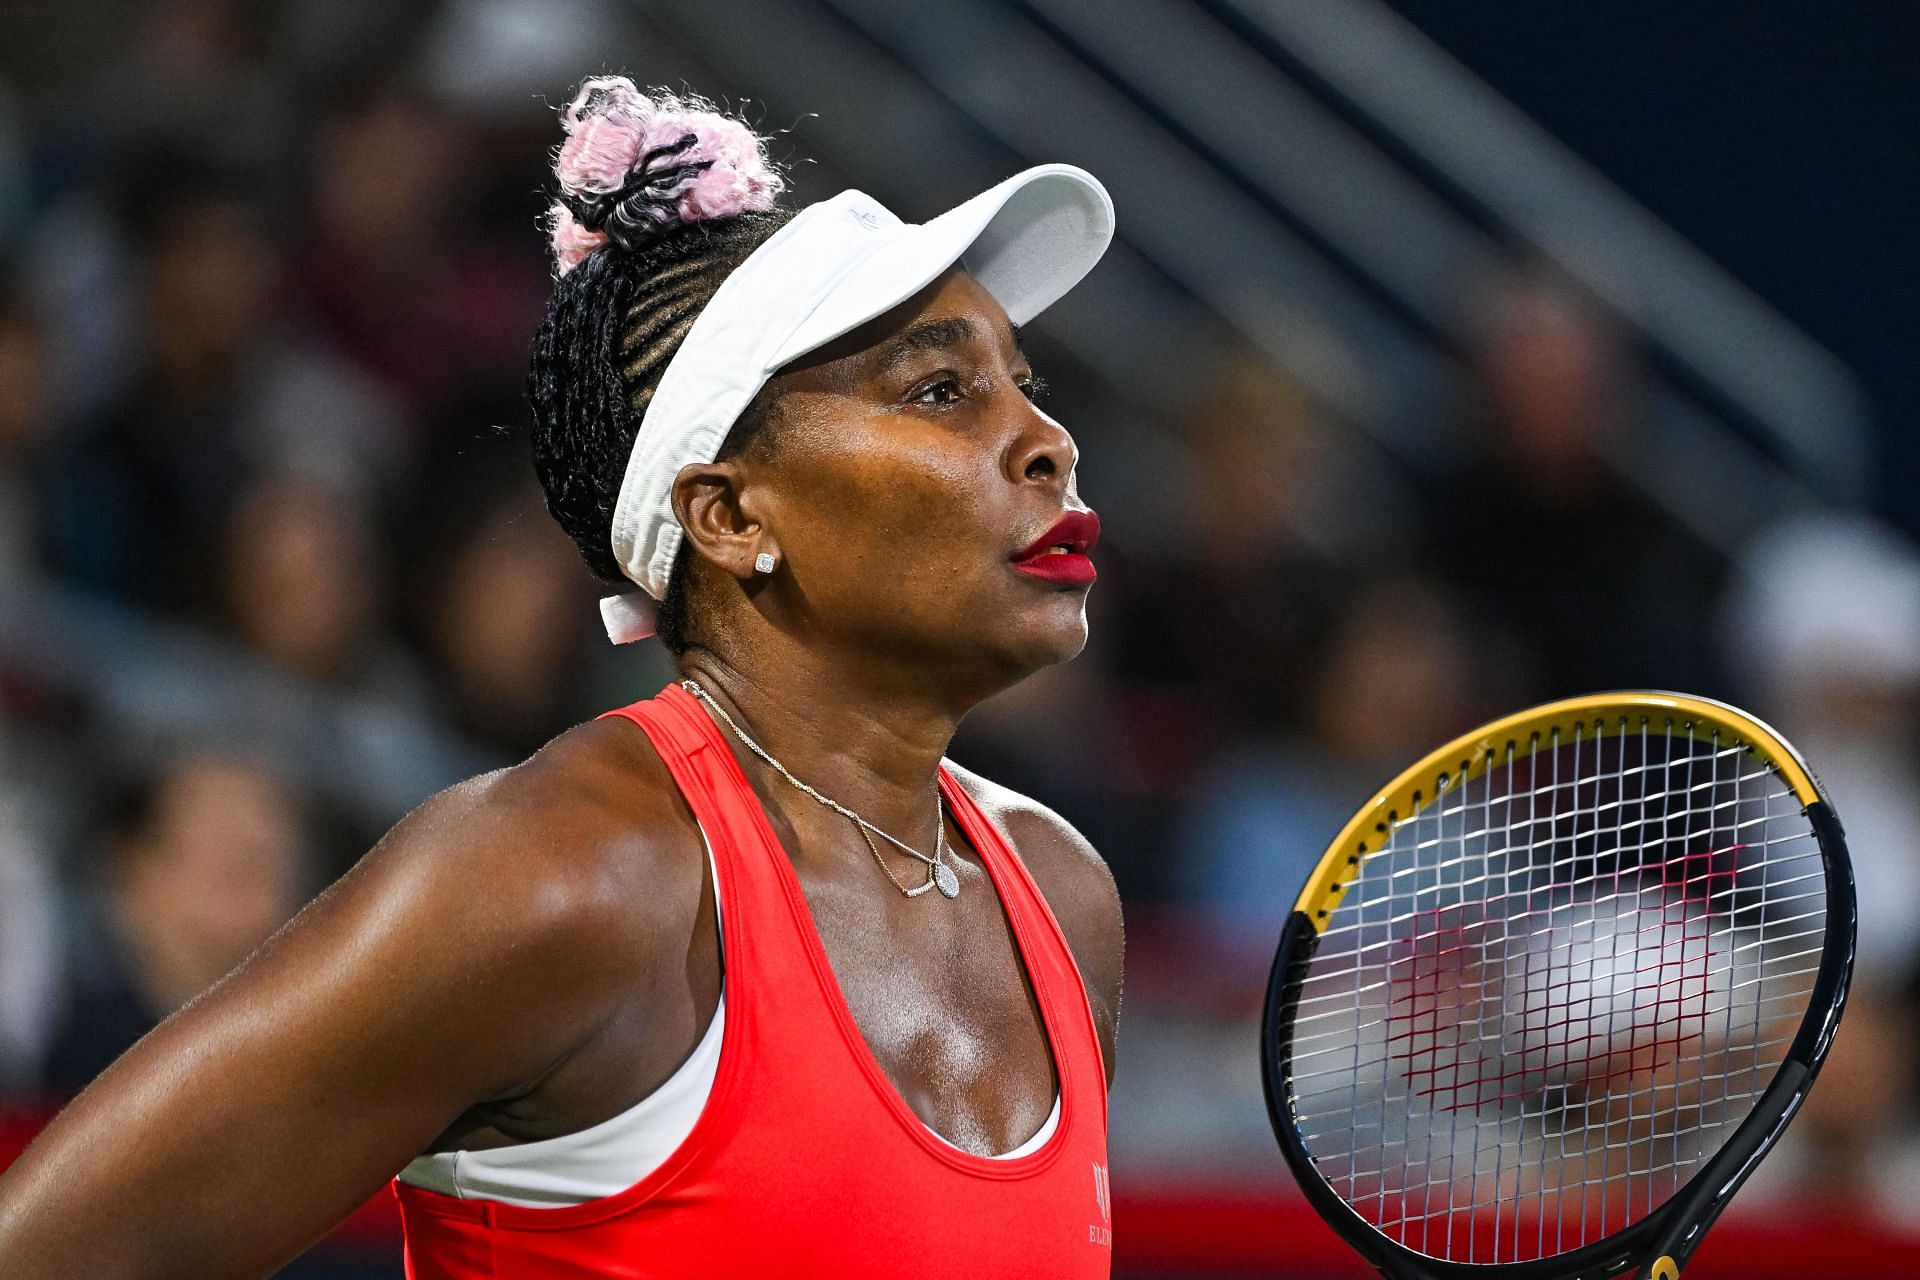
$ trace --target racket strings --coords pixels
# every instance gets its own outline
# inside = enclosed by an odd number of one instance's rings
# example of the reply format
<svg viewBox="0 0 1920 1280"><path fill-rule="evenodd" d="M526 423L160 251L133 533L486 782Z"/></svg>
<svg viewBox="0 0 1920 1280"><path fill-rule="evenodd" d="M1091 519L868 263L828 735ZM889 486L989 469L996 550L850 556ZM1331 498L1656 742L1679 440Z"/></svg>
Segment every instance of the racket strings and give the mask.
<svg viewBox="0 0 1920 1280"><path fill-rule="evenodd" d="M1518 745L1437 779L1434 798L1354 858L1353 875L1322 929L1319 950L1297 975L1290 1083L1296 1122L1322 1175L1363 1217L1408 1247L1452 1261L1515 1261L1557 1253L1615 1232L1663 1202L1711 1155L1771 1078L1805 1009L1822 949L1826 892L1819 845L1789 787L1743 743L1621 727Z"/></svg>
<svg viewBox="0 0 1920 1280"><path fill-rule="evenodd" d="M1544 842L1540 836L1518 834L1544 823L1573 823L1616 811L1623 816L1611 829L1596 825L1585 835L1623 837L1628 826L1645 825L1648 819L1625 820L1626 803L1614 801L1583 808L1575 804L1544 817L1534 813L1499 824L1400 841L1398 834L1430 822L1438 826L1444 810L1424 811L1400 827L1393 842L1356 857L1356 865L1366 868L1344 884L1351 885L1366 877L1370 897L1376 900L1393 891L1395 881L1461 869L1486 868L1492 859L1534 851ZM1592 778L1543 785L1521 796L1504 798L1501 803L1510 810L1522 799L1534 803L1554 801L1556 792L1571 792ZM1472 875L1463 870L1459 878L1416 890L1416 894L1477 887L1499 878L1506 873L1497 868ZM1664 823L1699 818L1711 819L1724 808L1724 801L1709 797L1708 802L1663 813L1658 820ZM1420 856L1443 845L1453 848L1472 845L1499 835L1508 842L1422 863ZM1572 853L1537 864L1537 869L1551 873L1593 860L1594 854ZM1727 779L1724 785L1779 783L1771 768L1759 768ZM1772 821L1774 814L1763 813L1723 824L1729 833L1743 833ZM1320 929L1323 938L1364 927L1355 919ZM1390 852L1400 856L1385 860L1401 864L1381 872L1374 867ZM1808 831L1773 838L1775 843L1789 839L1814 839ZM1669 799L1681 792L1665 791L1646 798L1647 803ZM1710 793L1715 784L1710 781L1687 789ZM1455 789L1453 796L1460 804L1465 802L1465 788Z"/></svg>

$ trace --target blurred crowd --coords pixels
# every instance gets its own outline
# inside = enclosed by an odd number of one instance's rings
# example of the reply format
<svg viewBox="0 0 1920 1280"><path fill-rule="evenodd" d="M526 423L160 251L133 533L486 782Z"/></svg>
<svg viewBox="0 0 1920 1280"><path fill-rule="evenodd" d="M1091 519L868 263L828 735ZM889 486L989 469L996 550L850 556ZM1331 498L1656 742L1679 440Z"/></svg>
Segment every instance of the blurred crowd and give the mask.
<svg viewBox="0 0 1920 1280"><path fill-rule="evenodd" d="M19 1099L76 1091L146 1029L222 975L431 789L524 756L571 723L658 689L671 670L659 650L613 652L599 637L594 585L544 511L527 460L520 379L550 281L536 224L554 118L537 100L483 103L433 68L468 5L181 3L116 7L136 26L97 63L60 80L0 82L0 1086ZM1134 918L1130 1019L1119 1071L1145 1146L1203 1162L1270 1148L1248 1031L1274 936L1301 880L1346 814L1407 763L1476 721L1550 697L1618 687L1674 687L1747 705L1803 747L1844 812L1862 883L1860 995L1788 1160L1799 1193L1850 1197L1864 1187L1905 1215L1888 1170L1915 1166L1914 980L1920 958L1920 556L1903 536L1862 512L1795 511L1731 546L1624 482L1613 460L1653 419L1633 339L1553 273L1524 264L1462 292L1458 394L1433 410L1454 420L1455 455L1415 465L1381 455L1262 359L1224 350L1183 413L1162 423L1172 454L1107 460L1108 471L1154 468L1178 519L1142 533L1090 491L1107 524L1088 653L977 710L953 756L1049 803L1081 827L1113 864Z"/></svg>

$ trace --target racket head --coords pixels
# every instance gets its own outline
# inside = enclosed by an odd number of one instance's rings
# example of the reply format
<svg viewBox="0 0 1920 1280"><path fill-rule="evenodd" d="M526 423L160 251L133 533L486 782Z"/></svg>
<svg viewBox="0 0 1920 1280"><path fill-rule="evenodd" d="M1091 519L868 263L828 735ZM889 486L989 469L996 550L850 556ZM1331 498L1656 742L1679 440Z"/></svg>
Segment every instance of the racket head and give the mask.
<svg viewBox="0 0 1920 1280"><path fill-rule="evenodd" d="M1678 1275L1704 1232L1790 1120L1824 1060L1844 1005L1854 950L1854 888L1841 825L1812 771L1779 733L1731 705L1680 694L1630 691L1568 699L1507 716L1450 742L1408 769L1356 813L1323 855L1284 926L1270 979L1262 1033L1262 1070L1273 1131L1310 1204L1369 1262L1391 1277ZM1620 1190L1595 1213L1595 1184ZM1479 1139L1495 1130L1491 1170Z"/></svg>

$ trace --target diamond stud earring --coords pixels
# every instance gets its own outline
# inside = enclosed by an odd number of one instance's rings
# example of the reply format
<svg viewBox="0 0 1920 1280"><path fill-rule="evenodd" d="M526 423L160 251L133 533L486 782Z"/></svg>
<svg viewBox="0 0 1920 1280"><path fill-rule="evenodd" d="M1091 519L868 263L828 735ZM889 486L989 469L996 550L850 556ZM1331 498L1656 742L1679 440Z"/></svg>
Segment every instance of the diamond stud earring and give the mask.
<svg viewBox="0 0 1920 1280"><path fill-rule="evenodd" d="M760 552L753 563L756 572L764 574L771 573L775 568L776 560L773 554L768 552Z"/></svg>

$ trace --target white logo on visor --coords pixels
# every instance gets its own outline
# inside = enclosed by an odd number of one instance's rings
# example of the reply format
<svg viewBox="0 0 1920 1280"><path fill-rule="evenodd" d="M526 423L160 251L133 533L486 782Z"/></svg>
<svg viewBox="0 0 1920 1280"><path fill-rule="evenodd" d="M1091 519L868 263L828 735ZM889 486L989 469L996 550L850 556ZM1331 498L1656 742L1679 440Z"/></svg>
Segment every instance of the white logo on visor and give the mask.
<svg viewBox="0 0 1920 1280"><path fill-rule="evenodd" d="M858 209L853 209L850 213L854 220L868 230L878 230L880 226L880 221L877 215L871 211Z"/></svg>

